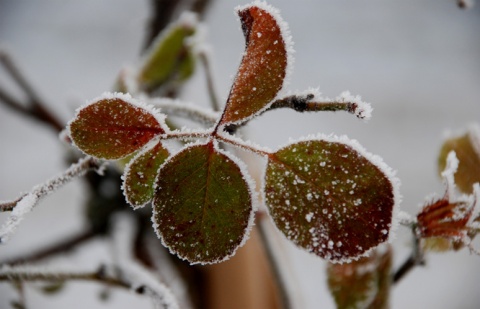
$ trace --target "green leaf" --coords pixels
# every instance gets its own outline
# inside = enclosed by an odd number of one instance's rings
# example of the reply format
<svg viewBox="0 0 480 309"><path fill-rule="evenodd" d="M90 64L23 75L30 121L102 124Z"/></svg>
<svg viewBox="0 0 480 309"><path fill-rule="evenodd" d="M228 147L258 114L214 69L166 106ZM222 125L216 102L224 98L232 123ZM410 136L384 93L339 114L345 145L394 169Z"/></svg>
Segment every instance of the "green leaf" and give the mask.
<svg viewBox="0 0 480 309"><path fill-rule="evenodd" d="M193 263L200 263L205 264L216 263L229 258L242 243L252 222L253 214L252 191L235 159L217 148L213 141L206 144L190 146L186 148L165 163L161 168L157 179L155 195L153 201L154 211L153 218L154 226L163 243L181 258Z"/></svg>
<svg viewBox="0 0 480 309"><path fill-rule="evenodd" d="M288 59L287 48L288 33L286 29L282 29L285 25L275 10L267 5L262 5L262 9L256 5L244 7L238 11L246 41L246 49L231 90L221 122L222 124L243 122L247 120L268 107L269 103L274 99L282 87L286 76Z"/></svg>
<svg viewBox="0 0 480 309"><path fill-rule="evenodd" d="M343 138L324 137L320 140L310 140L298 142L281 149L269 157L266 173L266 184L265 189L266 203L277 227L293 242L304 249L330 261L343 262L363 255L376 246L388 239L392 221L393 208L395 204L396 182L389 169L380 159L369 154L356 142Z"/></svg>
<svg viewBox="0 0 480 309"><path fill-rule="evenodd" d="M127 200L135 209L143 206L152 200L154 192L154 184L159 168L169 156L168 150L163 147L162 143L158 141L137 154L126 167L124 175L123 191Z"/></svg>
<svg viewBox="0 0 480 309"><path fill-rule="evenodd" d="M464 193L469 194L473 193L473 184L480 181L480 127L477 125L472 125L467 132L460 136L450 138L445 141L441 148L438 160L438 166L440 174L445 169L447 160L446 159L450 151L454 150L459 161L458 168L454 176L456 186Z"/></svg>
<svg viewBox="0 0 480 309"><path fill-rule="evenodd" d="M192 62L189 58L191 54L188 49L191 48L186 45L186 40L195 33L195 23L190 21L186 21L181 18L178 22L169 27L163 32L159 36L153 43L148 52L141 69L138 74L138 81L141 88L145 90L150 91L162 85L169 78L173 76L177 70L180 70L180 75L185 77L185 66L193 70Z"/></svg>
<svg viewBox="0 0 480 309"><path fill-rule="evenodd" d="M344 264L337 264L329 263L327 271L329 289L334 299L338 309L355 309L359 308L372 309L380 309L389 308L388 303L391 279L390 276L390 271L392 263L392 256L390 246L386 246L378 250L373 251L370 255L359 260Z"/></svg>
<svg viewBox="0 0 480 309"><path fill-rule="evenodd" d="M128 95L117 93L112 94L107 94L99 98L95 99L88 105L78 110L75 118L70 122L69 127L70 135L75 145L87 154L100 158L107 159L118 159L126 156L138 150L146 144L155 136L164 133L162 116L153 109L134 100Z"/></svg>

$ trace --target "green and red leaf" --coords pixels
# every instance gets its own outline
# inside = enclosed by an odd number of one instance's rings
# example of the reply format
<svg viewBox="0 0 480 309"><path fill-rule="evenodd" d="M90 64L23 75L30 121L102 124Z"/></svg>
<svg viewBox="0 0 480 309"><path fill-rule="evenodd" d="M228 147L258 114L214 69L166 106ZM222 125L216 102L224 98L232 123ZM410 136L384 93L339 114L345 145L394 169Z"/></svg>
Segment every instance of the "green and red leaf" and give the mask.
<svg viewBox="0 0 480 309"><path fill-rule="evenodd" d="M337 309L355 309L359 308L372 309L382 309L389 308L389 295L391 278L390 274L392 262L392 255L391 248L387 245L379 250L372 251L370 255L359 260L344 264L337 264L329 263L327 271L328 281L328 286L337 306Z"/></svg>
<svg viewBox="0 0 480 309"><path fill-rule="evenodd" d="M214 142L210 141L206 144L189 146L167 161L160 169L153 200L154 212L152 220L157 233L161 238L164 244L180 257L192 263L210 264L222 261L234 254L235 250L242 244L252 223L253 213L253 192L245 176L236 159L217 148Z"/></svg>
<svg viewBox="0 0 480 309"><path fill-rule="evenodd" d="M154 183L160 167L170 155L168 151L159 140L136 155L126 167L124 175L123 191L128 203L130 203L135 209L143 206L152 200L154 193Z"/></svg>
<svg viewBox="0 0 480 309"><path fill-rule="evenodd" d="M299 246L321 257L334 262L343 262L364 255L371 249L388 239L392 227L394 207L398 201L397 182L390 170L380 159L368 153L356 142L346 138L322 137L323 138L297 142L279 150L269 157L266 173L265 190L266 203L277 227L292 241Z"/></svg>
<svg viewBox="0 0 480 309"><path fill-rule="evenodd" d="M163 116L159 114L153 109L132 99L129 95L115 93L113 94L106 94L99 98L95 99L88 105L78 110L76 116L69 124L68 128L72 139L75 145L87 154L98 158L107 159L118 159L126 156L138 150L148 143L151 139L157 135L165 133L163 121Z"/></svg>
<svg viewBox="0 0 480 309"><path fill-rule="evenodd" d="M278 15L276 10L265 4L256 3L255 5L249 5L238 10L246 43L246 49L235 79L221 120L221 124L240 123L245 121L267 108L283 86L287 71L288 62L291 62L289 51L290 38L285 24Z"/></svg>

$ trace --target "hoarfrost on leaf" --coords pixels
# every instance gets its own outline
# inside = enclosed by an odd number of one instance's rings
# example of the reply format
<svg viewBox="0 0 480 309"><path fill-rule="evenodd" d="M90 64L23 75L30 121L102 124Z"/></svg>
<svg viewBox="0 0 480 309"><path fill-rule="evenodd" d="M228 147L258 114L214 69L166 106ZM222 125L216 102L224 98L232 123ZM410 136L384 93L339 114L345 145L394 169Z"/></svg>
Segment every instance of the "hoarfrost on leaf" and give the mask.
<svg viewBox="0 0 480 309"><path fill-rule="evenodd" d="M393 216L399 200L397 181L390 169L382 164L357 144L345 138L325 137L321 139L308 139L287 145L269 156L266 173L265 186L265 201L277 227L295 244L328 260L335 262L342 262L357 258L389 239L391 228L395 224ZM312 167L307 171L301 167L306 164ZM352 194L348 193L353 184L355 188ZM287 201L297 208L288 207ZM323 168L319 162L327 162ZM313 200L312 194L320 198ZM339 242L342 246L333 246ZM350 181L355 176L355 182Z"/></svg>

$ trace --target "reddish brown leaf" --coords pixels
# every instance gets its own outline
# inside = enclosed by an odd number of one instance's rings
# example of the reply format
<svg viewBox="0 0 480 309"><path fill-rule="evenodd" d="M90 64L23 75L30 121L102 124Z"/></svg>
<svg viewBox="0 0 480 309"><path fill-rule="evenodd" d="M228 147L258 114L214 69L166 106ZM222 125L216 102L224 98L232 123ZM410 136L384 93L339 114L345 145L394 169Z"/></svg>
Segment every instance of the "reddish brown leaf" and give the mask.
<svg viewBox="0 0 480 309"><path fill-rule="evenodd" d="M333 140L312 140L295 143L281 149L270 157L267 165L265 193L266 203L277 226L288 238L301 247L331 261L342 262L359 256L388 239L392 224L395 201L395 180L387 168L381 162L362 150L359 145L351 142L345 143Z"/></svg>
<svg viewBox="0 0 480 309"><path fill-rule="evenodd" d="M282 22L266 4L264 9L254 5L243 8L238 11L241 20L246 42L246 49L231 90L221 122L222 124L243 122L267 107L282 87L286 76L288 57L287 53L286 34L281 28Z"/></svg>
<svg viewBox="0 0 480 309"><path fill-rule="evenodd" d="M69 124L70 135L76 146L80 148L86 154L105 159L118 159L123 157L138 150L151 140L154 136L165 132L161 125L162 121L155 111L137 102L127 95L116 93L96 99L90 104L78 110L76 116Z"/></svg>

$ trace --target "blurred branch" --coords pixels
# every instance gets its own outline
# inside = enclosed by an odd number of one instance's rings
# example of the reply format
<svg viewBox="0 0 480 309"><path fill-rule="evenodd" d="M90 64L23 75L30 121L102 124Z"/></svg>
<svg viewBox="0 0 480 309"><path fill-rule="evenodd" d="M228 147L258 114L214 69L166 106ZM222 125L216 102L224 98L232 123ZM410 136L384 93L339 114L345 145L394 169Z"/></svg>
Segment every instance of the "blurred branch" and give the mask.
<svg viewBox="0 0 480 309"><path fill-rule="evenodd" d="M47 108L45 103L41 100L32 87L17 67L10 56L4 51L0 51L0 63L9 75L26 95L29 101L23 104L8 94L4 89L0 88L0 102L3 102L7 106L19 113L25 115L42 122L52 127L58 132L62 130L64 126L62 122L54 116L52 112Z"/></svg>
<svg viewBox="0 0 480 309"><path fill-rule="evenodd" d="M133 291L138 294L150 296L155 303L155 308L174 309L178 308L177 304L169 298L167 298L157 289L146 284L140 284L122 277L115 277L107 274L106 266L100 267L96 272L61 272L44 270L39 268L29 267L28 268L4 266L0 270L0 281L26 282L31 281L42 281L59 282L76 280L77 281L91 281L107 285L113 287L126 289L130 291ZM118 269L120 273L122 273L122 269Z"/></svg>
<svg viewBox="0 0 480 309"><path fill-rule="evenodd" d="M421 246L421 240L418 236L416 231L417 227L416 224L411 224L411 228L414 239L414 243L411 255L407 258L399 268L393 273L392 280L393 284L397 283L402 279L412 270L417 266L425 266L425 259L423 250Z"/></svg>
<svg viewBox="0 0 480 309"><path fill-rule="evenodd" d="M31 253L30 254L16 257L0 262L0 265L9 265L13 266L21 264L34 263L49 257L59 254L67 252L84 243L89 240L93 239L97 235L94 231L89 229L69 238L63 240L55 244L49 246L45 248L41 248L39 251Z"/></svg>

